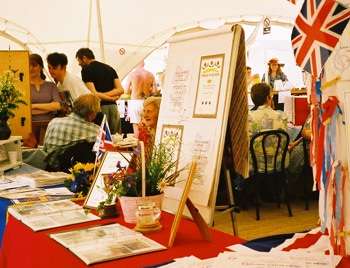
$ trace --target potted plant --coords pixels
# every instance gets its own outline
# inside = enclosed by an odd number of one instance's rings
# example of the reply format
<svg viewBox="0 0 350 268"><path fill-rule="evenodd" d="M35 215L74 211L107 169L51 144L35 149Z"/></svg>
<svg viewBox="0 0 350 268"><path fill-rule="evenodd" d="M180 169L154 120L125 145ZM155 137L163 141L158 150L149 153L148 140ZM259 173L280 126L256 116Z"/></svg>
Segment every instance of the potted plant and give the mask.
<svg viewBox="0 0 350 268"><path fill-rule="evenodd" d="M6 71L3 75L0 76L0 140L8 139L11 135L11 131L7 123L7 121L10 117L14 117L14 110L21 104L26 104L24 100L23 101L23 96L21 92L16 89L15 84L16 79L14 73L10 71Z"/></svg>
<svg viewBox="0 0 350 268"><path fill-rule="evenodd" d="M122 167L118 161L117 166L117 170L115 173L106 175L104 179L108 194L108 198L99 205L102 207L109 203L117 197L119 197L120 204L123 212L125 221L131 223L136 223L136 209L138 204L146 200L154 202L157 207L161 208L164 188L169 185L173 185L180 171L176 171L177 161L174 157L175 149L175 145L169 142L154 145L150 148L148 157L146 157L145 164L145 193L146 197L142 197L142 163L140 155L140 147L135 151L134 156L130 162L128 167Z"/></svg>

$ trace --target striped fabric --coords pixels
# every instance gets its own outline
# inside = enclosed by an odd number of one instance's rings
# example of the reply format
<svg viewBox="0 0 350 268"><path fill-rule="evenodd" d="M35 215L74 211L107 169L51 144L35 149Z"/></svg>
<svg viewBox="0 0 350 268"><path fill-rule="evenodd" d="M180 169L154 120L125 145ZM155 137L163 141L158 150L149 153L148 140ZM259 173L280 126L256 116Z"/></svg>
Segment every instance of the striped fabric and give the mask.
<svg viewBox="0 0 350 268"><path fill-rule="evenodd" d="M236 64L232 94L228 122L228 127L227 136L230 142L234 167L236 172L246 177L248 174L249 167L248 158L248 148L249 144L247 128L248 111L247 86L246 80L245 39L243 30L235 32L240 33Z"/></svg>

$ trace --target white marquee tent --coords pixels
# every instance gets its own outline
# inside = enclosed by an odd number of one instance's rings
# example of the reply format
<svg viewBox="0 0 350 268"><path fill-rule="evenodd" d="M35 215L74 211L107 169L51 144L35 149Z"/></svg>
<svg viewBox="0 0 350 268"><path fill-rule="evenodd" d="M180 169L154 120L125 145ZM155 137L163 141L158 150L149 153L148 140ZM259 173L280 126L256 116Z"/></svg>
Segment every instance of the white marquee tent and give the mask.
<svg viewBox="0 0 350 268"><path fill-rule="evenodd" d="M248 46L253 45L260 27L265 16L270 17L273 26L284 27L290 32L299 8L286 0L220 0L216 1L188 0L169 1L159 0L120 1L114 0L76 0L72 1L60 0L43 0L21 1L1 0L0 19L0 49L29 49L44 56L51 52L57 51L66 53L70 61L69 69L77 72L80 70L75 61L74 56L77 49L88 46L94 50L97 58L105 61L115 67L122 78L142 59L165 42L169 37L178 32L197 27L211 27L225 23L240 22L245 25ZM252 58L259 55L252 52ZM265 55L265 60L269 55Z"/></svg>

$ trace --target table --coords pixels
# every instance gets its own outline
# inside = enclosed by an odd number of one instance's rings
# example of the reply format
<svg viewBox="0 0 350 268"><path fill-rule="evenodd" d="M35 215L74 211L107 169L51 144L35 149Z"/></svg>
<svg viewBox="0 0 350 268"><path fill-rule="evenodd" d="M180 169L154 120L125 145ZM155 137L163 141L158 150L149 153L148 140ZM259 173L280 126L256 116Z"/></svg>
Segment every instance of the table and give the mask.
<svg viewBox="0 0 350 268"><path fill-rule="evenodd" d="M29 228L13 217L10 214L4 235L2 247L0 253L0 267L13 268L23 267L30 268L51 267L68 268L72 267L77 268L86 266L81 260L68 250L55 241L49 238L49 234L66 230L71 230L89 226L117 222L131 228L134 225L125 223L122 216L112 219L107 219L52 229L39 232L34 232ZM241 239L210 228L210 230L214 242L208 242L203 240L195 224L191 221L183 219L180 226L174 245L171 249L151 253L112 261L105 262L89 266L102 268L113 267L142 267L166 262L175 258L191 255L194 255L200 258L207 258L217 256L219 252L223 252L228 245L245 242ZM161 224L163 225L163 230L149 234L148 237L166 246L169 238L173 215L162 212Z"/></svg>

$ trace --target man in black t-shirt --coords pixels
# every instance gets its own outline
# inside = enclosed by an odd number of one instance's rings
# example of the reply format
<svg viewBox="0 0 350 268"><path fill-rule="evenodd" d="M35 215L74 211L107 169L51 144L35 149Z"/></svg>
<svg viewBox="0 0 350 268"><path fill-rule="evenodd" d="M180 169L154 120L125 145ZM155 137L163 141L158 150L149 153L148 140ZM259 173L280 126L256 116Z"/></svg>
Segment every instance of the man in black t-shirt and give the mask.
<svg viewBox="0 0 350 268"><path fill-rule="evenodd" d="M101 111L105 114L112 134L115 134L116 132L120 132L120 119L116 102L120 95L124 93L124 90L116 72L112 67L108 65L95 60L93 52L88 48L80 48L76 54L76 58L79 64L82 68L81 74L83 80L90 91L98 96L101 100Z"/></svg>

